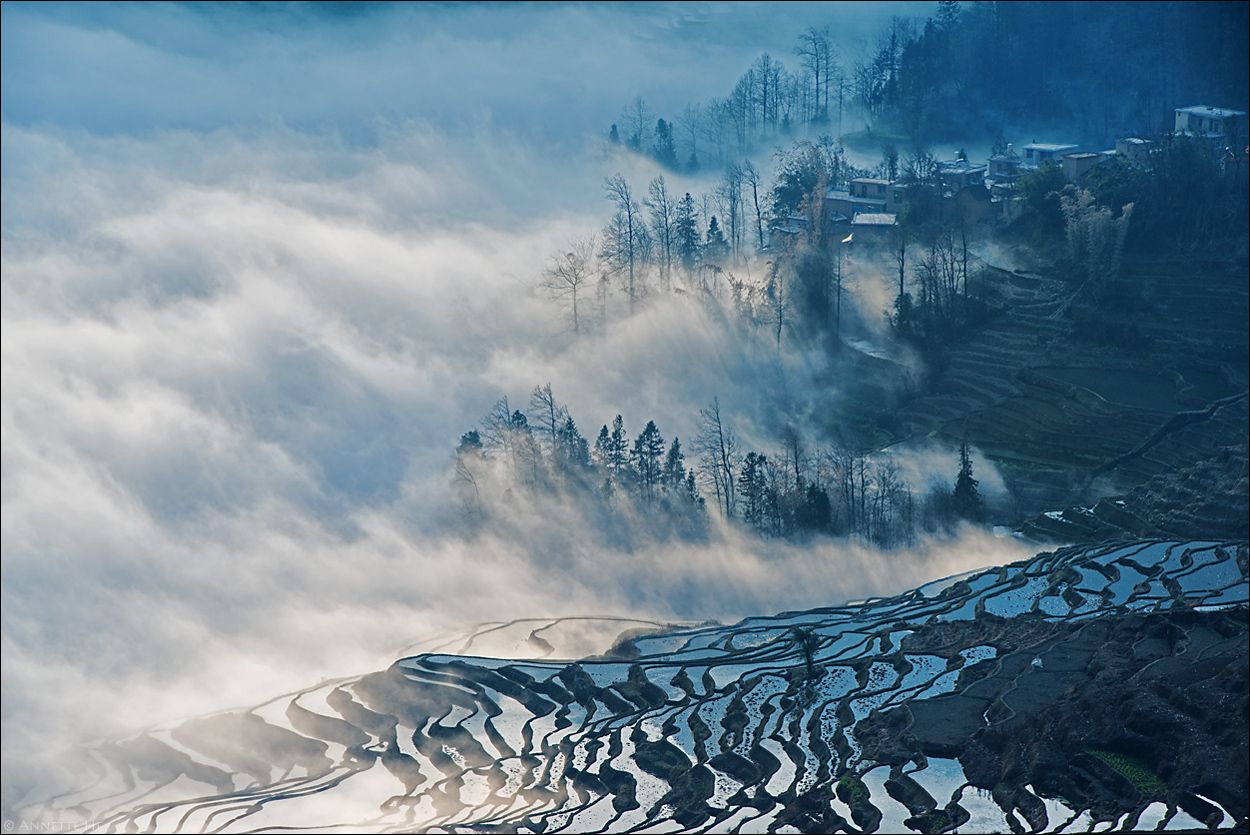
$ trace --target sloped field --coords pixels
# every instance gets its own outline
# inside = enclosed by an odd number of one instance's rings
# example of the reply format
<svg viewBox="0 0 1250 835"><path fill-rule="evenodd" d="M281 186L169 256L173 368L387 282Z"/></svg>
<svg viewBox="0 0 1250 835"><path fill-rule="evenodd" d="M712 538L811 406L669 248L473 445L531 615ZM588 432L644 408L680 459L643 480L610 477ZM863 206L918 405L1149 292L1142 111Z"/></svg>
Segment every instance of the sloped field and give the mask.
<svg viewBox="0 0 1250 835"><path fill-rule="evenodd" d="M900 433L914 443L940 439L952 447L966 439L996 464L1012 494L1018 519L1055 507L1125 493L1150 478L1213 456L1223 447L1245 443L1250 416L1247 404L1247 313L1250 307L1244 265L1196 259L1130 262L1110 291L1109 309L1079 337L1074 336L1071 312L1065 305L1072 288L1060 282L1001 274L994 290L1007 305L1007 313L969 341L954 348L931 389L907 402L896 415Z"/></svg>
<svg viewBox="0 0 1250 835"><path fill-rule="evenodd" d="M1042 554L1028 561L940 581L897 597L720 625L676 627L607 621L500 624L463 636L462 648L491 640L531 656L556 651L563 628L570 640L626 628L607 654L576 660L495 658L438 652L402 659L381 673L329 683L244 711L221 713L104 744L81 754L71 786L41 786L17 811L29 822L85 819L98 831L259 831L297 827L378 831L663 832L965 831L1082 831L1098 820L1122 829L1246 827L1247 545L1149 542Z"/></svg>

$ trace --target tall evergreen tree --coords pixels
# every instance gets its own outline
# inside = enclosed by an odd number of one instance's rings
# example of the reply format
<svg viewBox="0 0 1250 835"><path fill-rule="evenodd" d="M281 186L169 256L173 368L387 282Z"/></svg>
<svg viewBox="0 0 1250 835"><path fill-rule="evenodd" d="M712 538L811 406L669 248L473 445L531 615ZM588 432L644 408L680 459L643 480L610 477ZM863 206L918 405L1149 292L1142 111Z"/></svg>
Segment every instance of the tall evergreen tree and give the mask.
<svg viewBox="0 0 1250 835"><path fill-rule="evenodd" d="M594 445L594 455L597 466L602 470L606 472L610 472L611 466L611 435L607 426L603 425Z"/></svg>
<svg viewBox="0 0 1250 835"><path fill-rule="evenodd" d="M739 496L741 497L742 519L758 531L762 531L764 526L765 493L767 489L765 472L766 457L750 451L743 460L738 486Z"/></svg>
<svg viewBox="0 0 1250 835"><path fill-rule="evenodd" d="M963 441L960 450L960 467L952 495L953 510L957 517L973 521L980 521L984 515L983 501L978 490L978 480L973 477L973 467L967 442Z"/></svg>
<svg viewBox="0 0 1250 835"><path fill-rule="evenodd" d="M686 477L686 469L684 465L684 458L679 439L675 437L665 458L662 481L666 489L676 494L682 491Z"/></svg>
<svg viewBox="0 0 1250 835"><path fill-rule="evenodd" d="M712 216L708 227L704 252L705 259L712 262L722 261L729 255L729 247L720 228L717 218Z"/></svg>
<svg viewBox="0 0 1250 835"><path fill-rule="evenodd" d="M677 170L679 166L675 145L672 125L661 118L657 122L655 131L656 135L656 143L653 149L654 156L659 164L671 170Z"/></svg>
<svg viewBox="0 0 1250 835"><path fill-rule="evenodd" d="M832 507L827 491L817 483L808 483L804 494L803 501L798 510L795 521L797 527L800 531L821 532L829 529L832 518Z"/></svg>
<svg viewBox="0 0 1250 835"><path fill-rule="evenodd" d="M554 456L555 466L566 478L582 474L590 468L590 455L588 442L579 432L572 417L568 416L561 427L557 431L557 439Z"/></svg>
<svg viewBox="0 0 1250 835"><path fill-rule="evenodd" d="M628 439L623 426L623 417L618 414L614 419L607 449L607 464L618 485L628 475L629 461L629 454Z"/></svg>
<svg viewBox="0 0 1250 835"><path fill-rule="evenodd" d="M694 470L690 468L687 472L685 493L688 499L696 508L701 510L705 508L705 499L699 494L696 479L696 475Z"/></svg>
<svg viewBox="0 0 1250 835"><path fill-rule="evenodd" d="M636 473L639 497L649 504L654 500L663 473L661 460L664 453L664 442L653 420L648 422L645 428L635 441L631 457Z"/></svg>
<svg viewBox="0 0 1250 835"><path fill-rule="evenodd" d="M693 270L700 258L701 248L697 212L692 196L687 192L682 199L678 201L675 216L675 240L678 256L683 266L688 272Z"/></svg>

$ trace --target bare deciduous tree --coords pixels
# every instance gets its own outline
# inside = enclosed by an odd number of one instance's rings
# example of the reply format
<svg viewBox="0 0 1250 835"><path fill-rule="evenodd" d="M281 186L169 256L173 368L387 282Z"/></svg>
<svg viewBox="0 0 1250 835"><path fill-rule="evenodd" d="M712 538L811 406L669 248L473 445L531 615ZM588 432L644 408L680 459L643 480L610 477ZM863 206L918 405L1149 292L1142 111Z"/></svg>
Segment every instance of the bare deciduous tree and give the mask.
<svg viewBox="0 0 1250 835"><path fill-rule="evenodd" d="M649 208L651 232L654 243L656 258L660 271L661 289L666 292L670 289L672 265L676 240L677 208L676 202L667 190L667 186L663 176L659 176L650 182L648 198L643 202Z"/></svg>
<svg viewBox="0 0 1250 835"><path fill-rule="evenodd" d="M741 169L741 178L744 183L750 186L754 208L756 221L758 244L759 249L764 249L764 242L762 220L762 212L759 197L759 192L761 184L761 178L759 172L749 160L743 162Z"/></svg>
<svg viewBox="0 0 1250 835"><path fill-rule="evenodd" d="M632 189L621 174L605 180L606 197L616 205L617 214L605 230L604 253L617 264L619 269L628 271L628 283L627 290L630 302L630 313L634 313L638 294L636 275L640 252L641 235L645 229L641 222L640 206L633 196Z"/></svg>
<svg viewBox="0 0 1250 835"><path fill-rule="evenodd" d="M550 382L542 386L536 386L531 393L530 402L530 416L543 437L550 454L555 450L558 442L557 437L559 431L564 425L569 416L566 408L555 401L551 384Z"/></svg>
<svg viewBox="0 0 1250 835"><path fill-rule="evenodd" d="M621 116L621 120L627 131L627 145L635 151L641 151L643 147L643 139L648 133L654 123L654 115L645 101L641 96L636 96L630 104L623 109Z"/></svg>
<svg viewBox="0 0 1250 835"><path fill-rule="evenodd" d="M831 36L828 26L818 28L809 26L801 35L795 51L805 69L809 71L814 87L814 122L822 122L827 120L828 104L828 85L832 74L831 70L832 58L830 43Z"/></svg>
<svg viewBox="0 0 1250 835"><path fill-rule="evenodd" d="M703 129L703 114L702 107L697 104L687 104L683 110L680 122L682 133L689 145L689 154L686 160L686 169L692 172L697 171L700 166L698 156L698 145Z"/></svg>
<svg viewBox="0 0 1250 835"><path fill-rule="evenodd" d="M736 501L735 479L738 466L738 449L736 439L723 421L718 397L709 406L700 410L696 451L700 454L703 471L712 484L719 505L727 518L733 518Z"/></svg>
<svg viewBox="0 0 1250 835"><path fill-rule="evenodd" d="M579 335L581 328L579 309L580 296L584 294L592 280L598 248L598 239L593 235L578 238L571 242L566 251L553 254L544 270L540 285L554 301L567 305L574 333Z"/></svg>

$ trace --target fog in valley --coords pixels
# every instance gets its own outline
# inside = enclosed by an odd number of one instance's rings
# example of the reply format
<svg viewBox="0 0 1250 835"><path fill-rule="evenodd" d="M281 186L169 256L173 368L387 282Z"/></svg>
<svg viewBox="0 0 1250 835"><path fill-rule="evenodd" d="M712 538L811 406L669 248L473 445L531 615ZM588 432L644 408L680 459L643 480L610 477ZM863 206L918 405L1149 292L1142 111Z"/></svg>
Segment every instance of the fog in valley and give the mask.
<svg viewBox="0 0 1250 835"><path fill-rule="evenodd" d="M555 497L499 506L494 523L470 527L458 498L454 450L503 397L527 411L532 390L547 383L588 439L620 413L631 439L649 420L684 444L693 469L701 409L718 402L726 423L749 448L773 450L788 427L814 451L829 443L812 411L839 392L823 344L748 330L733 320L727 284L707 294L653 293L634 312L616 280L579 335L539 286L549 259L611 217L602 182L620 172L641 195L660 168L605 141L608 127L638 94L662 115L724 92L763 50L792 63L795 38L819 13L848 54L863 47L891 15L931 15L933 3L872 5L422 6L5 5L3 15L3 717L6 791L30 761L71 744L269 696L325 678L381 668L423 631L488 620L582 614L725 620L897 592L935 577L1021 557L1030 549L979 531L887 552L847 538L763 539L711 513L695 535L655 531L637 514L603 527L603 512ZM914 483L955 474L955 451L940 448L899 461ZM865 279L858 338L871 341L890 299ZM709 191L720 171L666 175L674 193ZM760 261L730 271L759 279ZM981 482L992 493L995 474L982 461Z"/></svg>
<svg viewBox="0 0 1250 835"><path fill-rule="evenodd" d="M406 819L450 799L440 824L515 821L474 796L470 771L512 800L534 741L548 757L571 709L591 728L595 701L515 670L481 679L562 712L547 737L514 721L523 742L413 778L424 742L465 729L459 679L399 658L425 652L616 659L625 683L596 682L603 726L648 710L686 709L782 682L781 703L812 734L814 771L795 758L795 797L826 810L888 757L871 742L881 703L812 688L933 668L900 705L981 681L956 669L1020 654L1003 693L1053 678L1012 643L1153 607L1244 606L1247 190L1246 4L974 3L11 3L2 5L0 259L3 818L12 821L156 821L164 791L212 823L219 800L240 826ZM646 690L638 624L724 633L723 682L694 671ZM796 616L795 626L711 626L901 594L928 582L1035 558L925 595L855 607L866 644L813 662L815 643L851 610ZM679 786L688 764L678 756L664 800L594 782L607 825L555 813L526 827L611 828L632 813L696 820ZM343 755L295 774L277 745L254 768L216 743L265 746L267 737ZM923 664L899 635L940 634L948 617L967 633ZM1200 543L1144 546L1168 571L1132 563L1135 545L1087 554L1040 550L1124 540ZM767 814L764 768L756 794L716 795L715 814ZM690 718L692 774L720 769ZM733 659L772 664L776 652L794 664L756 677ZM973 735L998 714L965 702ZM725 712L721 753L743 742ZM979 763L973 744L934 755ZM910 804L916 831L941 829ZM1099 805L1068 791L1071 814ZM420 709L388 703L405 686ZM977 789L1009 784L966 771ZM1168 792L1191 777L1166 766ZM1116 647L1140 646L1130 622ZM360 716L391 720L387 736ZM338 793L339 772L363 777Z"/></svg>

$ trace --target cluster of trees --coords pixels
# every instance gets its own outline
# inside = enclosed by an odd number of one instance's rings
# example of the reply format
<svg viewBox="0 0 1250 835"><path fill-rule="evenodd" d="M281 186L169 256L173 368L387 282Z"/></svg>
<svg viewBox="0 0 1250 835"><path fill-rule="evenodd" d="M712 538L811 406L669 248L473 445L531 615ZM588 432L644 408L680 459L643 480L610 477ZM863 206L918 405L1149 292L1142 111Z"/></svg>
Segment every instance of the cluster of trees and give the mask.
<svg viewBox="0 0 1250 835"><path fill-rule="evenodd" d="M1247 4L1163 2L1133 5L1092 2L977 2L965 4L942 0L935 16L923 23L895 17L879 37L874 52L853 66L853 89L866 118L884 120L903 128L916 142L983 133L985 123L1064 123L1086 136L1109 137L1121 131L1151 136L1169 129L1171 109L1198 101L1244 103L1247 98Z"/></svg>
<svg viewBox="0 0 1250 835"><path fill-rule="evenodd" d="M970 251L972 229L968 223L958 219L955 223L918 228L903 224L893 230L888 255L898 279L898 287L891 322L899 336L920 348L928 360L940 366L940 357L949 345L971 334L976 327L988 319L990 311L985 291L984 268L978 268Z"/></svg>
<svg viewBox="0 0 1250 835"><path fill-rule="evenodd" d="M579 239L552 255L544 271L542 289L563 306L573 333L581 333L595 317L587 317L587 304L604 321L608 295L615 290L625 297L631 314L648 293L677 291L707 295L720 279L723 298L746 323L769 330L779 343L786 329L808 336L829 333L839 338L846 287L841 235L832 235L826 192L869 173L848 163L842 146L826 139L817 142L797 141L774 152L775 174L771 188L763 185L758 169L748 161L729 166L715 188L696 199L688 192L678 198L662 175L652 179L643 198L620 173L606 180L603 187L614 211L600 235ZM941 185L936 160L925 151L912 154L900 164L886 153L882 164L893 164L909 193L911 210L905 213L887 252L899 276L894 322L900 334L924 347L943 345L985 317L987 310L971 267L970 244L972 225L957 213L922 210L939 202ZM790 234L773 236L765 270L756 280L743 281L730 271L747 249L763 250L767 228L786 223Z"/></svg>
<svg viewBox="0 0 1250 835"><path fill-rule="evenodd" d="M1243 236L1250 221L1250 189L1247 184L1245 156L1223 150L1204 137L1164 135L1145 161L1114 160L1089 172L1078 187L1067 183L1060 166L1049 163L1022 176L1019 187L1021 213L1013 230L1049 256L1057 271L1075 286L1063 308L1074 321L1074 336L1085 341L1129 343L1143 339L1139 327L1115 321L1116 315L1143 303L1138 288L1117 280L1125 251L1141 255L1188 253L1215 248L1236 252L1227 243Z"/></svg>
<svg viewBox="0 0 1250 835"><path fill-rule="evenodd" d="M680 439L667 443L653 420L631 438L620 415L602 426L593 443L583 436L566 408L556 402L550 383L533 389L527 410L513 409L504 397L475 429L464 434L456 451L454 470L458 503L468 520L479 524L497 515L501 509L551 496L606 517L615 515L642 521L651 534L702 535L706 529L708 499L718 516L739 522L763 537L854 536L887 548L912 544L918 531L937 531L963 519L980 521L985 513L966 444L961 450L959 474L954 488L936 483L918 500L893 459L839 447L810 451L797 430L784 431L778 451L745 451L721 411L718 399L700 411L693 449L697 463L688 468Z"/></svg>
<svg viewBox="0 0 1250 835"><path fill-rule="evenodd" d="M776 174L772 186L764 183L758 169L748 160L728 165L718 183L697 198L688 192L679 197L662 175L651 180L643 197L620 173L604 181L604 192L614 211L600 234L577 239L550 257L539 286L564 309L572 332L581 334L597 317L604 322L608 296L615 291L624 296L631 314L649 293L678 291L711 297L713 284L744 321L775 330L778 341L786 327L810 333L839 330L843 289L842 262L837 253L838 240L830 239L826 190L844 186L848 180L869 173L848 163L842 145L825 138L818 142L798 141L775 151ZM802 231L770 249L766 273L757 281L743 281L730 271L748 254L766 249L770 227L797 218Z"/></svg>
<svg viewBox="0 0 1250 835"><path fill-rule="evenodd" d="M741 77L727 96L714 98L703 104L687 104L677 120L658 118L640 95L622 110L619 122L610 127L609 139L640 153L647 153L668 169L694 172L708 166L718 169L753 152L761 144L779 137L808 134L814 128L823 132L831 126L840 134L852 97L849 75L833 43L830 28L809 26L799 37L793 51L797 64L793 72L770 54L763 52Z"/></svg>
<svg viewBox="0 0 1250 835"><path fill-rule="evenodd" d="M849 56L837 49L829 26L808 26L795 41L793 70L768 53L761 54L725 96L686 106L677 119L658 118L640 95L624 109L609 137L676 170L694 171L709 164L716 169L779 137L842 134L849 116L902 130L918 145L958 136L985 135L986 124L1063 123L1084 136L1112 137L1119 132L1153 136L1169 129L1171 109L1200 100L1242 106L1250 94L1245 34L1248 24L1246 3L1165 2L1133 4L1047 0L1029 3L940 0L936 14L925 21L893 16L872 44Z"/></svg>
<svg viewBox="0 0 1250 835"><path fill-rule="evenodd" d="M841 445L809 450L797 429L784 430L779 447L772 452L744 451L721 419L716 402L700 414L700 468L723 516L738 520L763 537L800 538L817 534L858 538L886 548L913 545L918 532L940 532L963 520L982 522L986 509L973 474L971 456L966 443L961 448L959 469L954 488L943 482L932 483L919 498L901 474L897 461L888 454L873 455Z"/></svg>
<svg viewBox="0 0 1250 835"><path fill-rule="evenodd" d="M758 196L761 184L758 171L748 162L727 169L721 183L697 203L689 192L680 197L669 189L664 176L657 177L649 183L646 197L639 202L630 183L620 173L604 182L605 192L615 211L603 229L600 253L608 275L620 276L632 311L649 286L645 275L653 270L657 273L661 292L671 291L674 283L674 270L680 268L687 278L701 265L718 266L736 258L744 245L744 220L747 215L746 188L750 188L755 201L757 222L763 222L758 210ZM731 220L725 231L714 213L717 207L722 208Z"/></svg>
<svg viewBox="0 0 1250 835"><path fill-rule="evenodd" d="M1079 188L1067 182L1059 165L1050 162L1022 176L1018 189L1021 214L1013 226L1037 248L1053 247L1055 264L1074 281L1093 290L1084 301L1097 302L1106 283L1117 277L1123 253L1182 253L1208 247L1244 234L1250 219L1250 203L1243 155L1232 154L1202 137L1163 135L1146 161L1113 160L1087 173Z"/></svg>
<svg viewBox="0 0 1250 835"><path fill-rule="evenodd" d="M505 397L498 402L477 428L464 433L456 450L454 470L457 503L468 520L479 523L497 514L500 509L548 497L585 506L592 505L602 513L620 512L630 516L642 510L658 529L672 529L691 536L701 531L705 520L704 502L699 493L694 471L687 469L680 439L667 443L654 422L649 420L641 433L631 439L619 414L601 429L593 443L583 436L565 406L557 403L550 384L534 388L526 410L514 409Z"/></svg>
<svg viewBox="0 0 1250 835"><path fill-rule="evenodd" d="M564 308L572 331L579 334L594 321L588 310L605 322L608 296L614 291L624 295L630 314L649 293L678 291L710 293L709 283L741 259L745 251L763 247L769 195L757 169L748 161L728 166L719 183L696 199L689 191L679 197L662 175L651 180L643 197L620 173L604 181L604 192L614 211L600 234L579 238L548 258L539 287ZM729 284L737 281L728 275Z"/></svg>
<svg viewBox="0 0 1250 835"><path fill-rule="evenodd" d="M1146 165L1133 165L1126 161L1116 161L1090 172L1081 184L1097 205L1110 208L1119 214L1125 206L1132 204L1132 223L1126 233L1126 244L1135 251L1158 252L1165 251L1182 252L1204 247L1245 233L1250 216L1244 156L1231 155L1205 138L1165 134ZM1242 139L1233 152L1244 150L1246 141Z"/></svg>

